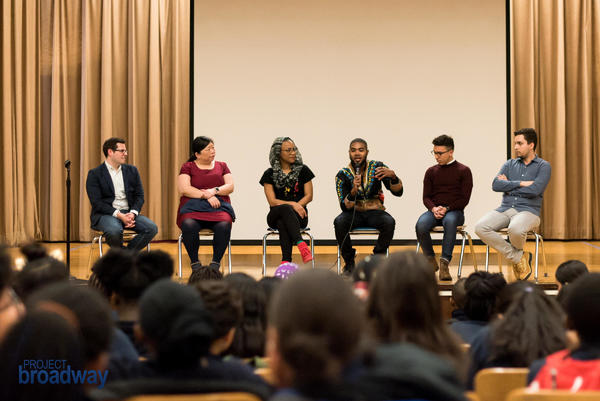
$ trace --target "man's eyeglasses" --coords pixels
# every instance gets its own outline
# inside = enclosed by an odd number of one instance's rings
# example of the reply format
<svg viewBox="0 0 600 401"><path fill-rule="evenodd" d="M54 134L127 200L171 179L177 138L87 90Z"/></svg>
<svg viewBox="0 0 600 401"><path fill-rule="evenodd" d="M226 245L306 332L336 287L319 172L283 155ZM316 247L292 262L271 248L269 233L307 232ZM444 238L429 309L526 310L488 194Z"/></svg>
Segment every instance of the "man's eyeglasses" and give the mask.
<svg viewBox="0 0 600 401"><path fill-rule="evenodd" d="M117 149L113 151L118 152L125 154L123 153L127 153L129 152L125 149Z"/></svg>
<svg viewBox="0 0 600 401"><path fill-rule="evenodd" d="M444 154L449 152L451 150L447 150L442 152L431 151L430 153L435 156L440 156L444 155Z"/></svg>
<svg viewBox="0 0 600 401"><path fill-rule="evenodd" d="M282 151L288 153L297 152L298 148L297 147L293 147L293 148L286 149L282 149Z"/></svg>

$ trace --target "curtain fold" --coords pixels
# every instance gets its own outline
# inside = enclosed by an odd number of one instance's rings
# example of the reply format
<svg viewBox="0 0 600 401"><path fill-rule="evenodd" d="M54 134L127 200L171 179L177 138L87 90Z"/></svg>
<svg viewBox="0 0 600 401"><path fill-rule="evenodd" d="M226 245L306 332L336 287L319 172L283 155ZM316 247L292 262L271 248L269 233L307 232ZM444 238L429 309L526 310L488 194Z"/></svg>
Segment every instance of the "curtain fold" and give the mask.
<svg viewBox="0 0 600 401"><path fill-rule="evenodd" d="M542 209L542 232L546 238L563 239L600 239L600 167L597 156L600 150L598 94L599 88L598 76L600 72L598 54L600 43L600 16L597 2L592 0L573 1L565 0L511 0L511 130L533 126L539 133L538 154L552 164L552 177L544 196L544 205Z"/></svg>
<svg viewBox="0 0 600 401"><path fill-rule="evenodd" d="M138 166L145 189L145 202L142 213L155 221L160 229L157 239L174 239L178 234L175 219L177 204L176 180L180 165L188 157L189 135L189 60L190 6L188 1L163 0L111 1L107 0L38 0L23 2L1 2L2 24L0 40L2 64L0 123L1 128L0 149L2 155L0 185L3 194L0 205L0 239L13 245L32 238L53 241L65 240L65 160L72 160L72 239L90 241L89 213L90 206L85 189L86 173L104 160L101 148L103 141L112 136L123 137L127 142L130 163Z"/></svg>

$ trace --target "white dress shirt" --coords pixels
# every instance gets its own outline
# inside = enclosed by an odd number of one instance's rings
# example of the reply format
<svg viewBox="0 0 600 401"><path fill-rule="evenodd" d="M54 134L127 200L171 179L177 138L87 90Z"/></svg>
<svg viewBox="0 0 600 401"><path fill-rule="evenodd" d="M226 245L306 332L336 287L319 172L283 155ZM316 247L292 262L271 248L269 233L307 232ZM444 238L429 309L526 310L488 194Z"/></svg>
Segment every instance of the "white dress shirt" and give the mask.
<svg viewBox="0 0 600 401"><path fill-rule="evenodd" d="M109 163L105 161L105 164L107 168L112 180L115 193L115 198L112 204L112 206L116 209L112 216L117 217L117 214L122 210L128 210L129 208L128 202L126 196L122 171L122 167L120 165L117 170L113 168ZM135 214L138 215L138 212L134 210L130 210Z"/></svg>

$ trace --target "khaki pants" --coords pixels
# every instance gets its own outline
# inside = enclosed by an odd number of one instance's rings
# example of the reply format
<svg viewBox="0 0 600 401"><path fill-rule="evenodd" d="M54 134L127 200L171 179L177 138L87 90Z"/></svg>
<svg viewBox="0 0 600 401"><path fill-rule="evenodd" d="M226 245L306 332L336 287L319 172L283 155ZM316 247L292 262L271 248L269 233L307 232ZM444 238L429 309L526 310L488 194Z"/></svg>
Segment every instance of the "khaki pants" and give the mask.
<svg viewBox="0 0 600 401"><path fill-rule="evenodd" d="M540 225L540 217L528 211L518 212L512 208L503 212L490 211L480 219L476 225L475 230L480 239L503 255L505 258L513 263L518 263L523 255L523 248L526 241L527 233ZM504 228L508 228L508 235L510 243L505 240L497 231Z"/></svg>

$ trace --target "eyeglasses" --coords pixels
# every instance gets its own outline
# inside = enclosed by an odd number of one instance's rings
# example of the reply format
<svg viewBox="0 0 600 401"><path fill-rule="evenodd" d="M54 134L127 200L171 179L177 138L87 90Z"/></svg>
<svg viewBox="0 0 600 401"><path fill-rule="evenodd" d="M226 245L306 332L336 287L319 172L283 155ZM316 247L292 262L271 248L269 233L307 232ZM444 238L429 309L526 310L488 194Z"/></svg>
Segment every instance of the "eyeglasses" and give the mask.
<svg viewBox="0 0 600 401"><path fill-rule="evenodd" d="M431 151L430 153L435 156L440 156L444 155L444 154L449 152L451 150L445 150L447 151L439 152Z"/></svg>
<svg viewBox="0 0 600 401"><path fill-rule="evenodd" d="M127 153L129 152L125 149L117 149L113 151L118 152L125 154L123 153Z"/></svg>
<svg viewBox="0 0 600 401"><path fill-rule="evenodd" d="M294 148L282 149L282 152L290 153L295 152L297 152L298 148L296 147L292 147Z"/></svg>

